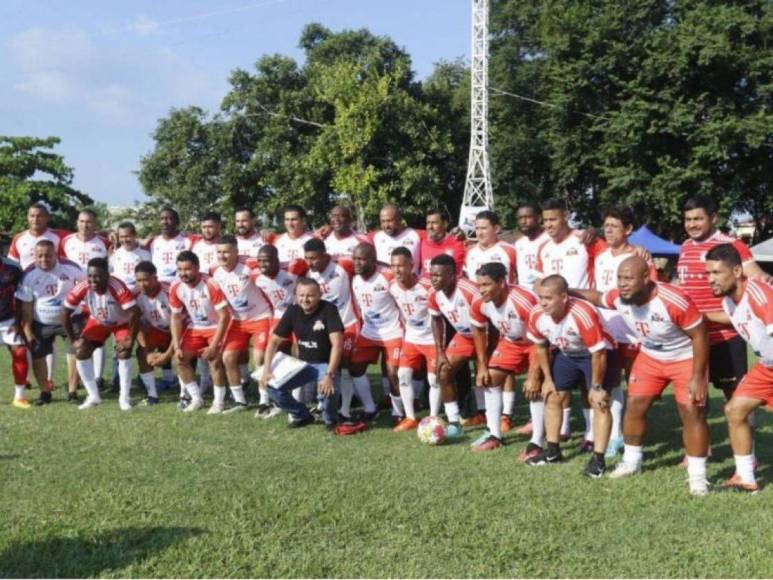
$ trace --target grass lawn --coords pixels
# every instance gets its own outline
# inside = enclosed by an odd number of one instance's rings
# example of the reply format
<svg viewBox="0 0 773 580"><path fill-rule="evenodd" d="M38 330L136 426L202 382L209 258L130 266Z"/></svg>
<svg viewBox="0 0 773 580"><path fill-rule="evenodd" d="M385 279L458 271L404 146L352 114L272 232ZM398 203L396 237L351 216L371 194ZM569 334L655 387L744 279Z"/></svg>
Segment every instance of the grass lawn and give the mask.
<svg viewBox="0 0 773 580"><path fill-rule="evenodd" d="M286 576L466 577L537 576L562 577L768 577L773 576L773 485L754 497L717 493L698 500L688 497L685 472L678 466L681 456L679 423L670 395L653 410L643 475L625 481L588 481L579 474L587 458L577 455L578 437L564 449L571 460L565 465L536 469L517 464L516 457L526 441L510 435L504 450L474 456L465 443L435 448L421 447L414 434L393 434L385 421L366 433L346 438L330 436L319 426L288 432L284 416L267 421L253 418L253 412L230 416L184 415L176 411L171 393L159 407L120 413L115 398L87 413L61 401L67 389L57 388L53 405L24 412L10 407L12 389L8 355L4 348L0 360L3 383L0 411L0 480L5 495L0 514L0 577L117 576L121 577ZM714 483L732 475L733 465L718 396L714 393L711 424L713 451L708 474ZM760 480L773 481L773 417L763 412L757 438ZM525 420L528 407L519 404L517 422ZM575 413L574 424L579 431L582 415Z"/></svg>

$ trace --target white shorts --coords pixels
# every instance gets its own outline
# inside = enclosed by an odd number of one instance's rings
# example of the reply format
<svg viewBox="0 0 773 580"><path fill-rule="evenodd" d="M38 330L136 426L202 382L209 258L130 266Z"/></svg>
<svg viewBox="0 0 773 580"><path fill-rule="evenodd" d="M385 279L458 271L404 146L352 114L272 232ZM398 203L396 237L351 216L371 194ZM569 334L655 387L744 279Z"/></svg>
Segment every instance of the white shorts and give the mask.
<svg viewBox="0 0 773 580"><path fill-rule="evenodd" d="M0 321L0 343L10 346L23 346L25 343L21 335L15 332L13 327L15 321L12 319L8 319L4 321Z"/></svg>

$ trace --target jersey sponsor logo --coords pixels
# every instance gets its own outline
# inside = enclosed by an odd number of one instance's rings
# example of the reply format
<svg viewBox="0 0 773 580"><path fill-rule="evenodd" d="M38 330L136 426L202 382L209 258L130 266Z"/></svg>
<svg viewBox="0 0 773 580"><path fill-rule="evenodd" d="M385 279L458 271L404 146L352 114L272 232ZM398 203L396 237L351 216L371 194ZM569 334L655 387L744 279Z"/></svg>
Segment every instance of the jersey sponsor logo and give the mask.
<svg viewBox="0 0 773 580"><path fill-rule="evenodd" d="M325 327L324 322L320 321L322 320L316 320L312 328L312 331L324 331Z"/></svg>

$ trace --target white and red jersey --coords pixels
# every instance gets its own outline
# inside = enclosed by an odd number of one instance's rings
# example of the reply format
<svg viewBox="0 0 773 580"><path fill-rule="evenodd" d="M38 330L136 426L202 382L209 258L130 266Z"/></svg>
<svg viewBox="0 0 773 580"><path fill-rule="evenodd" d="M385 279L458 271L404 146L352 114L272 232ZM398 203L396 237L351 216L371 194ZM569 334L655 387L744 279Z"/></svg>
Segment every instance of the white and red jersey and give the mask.
<svg viewBox="0 0 773 580"><path fill-rule="evenodd" d="M338 238L335 232L331 232L324 240L326 252L334 258L345 258L349 259L352 257L354 248L361 243L369 241L367 237L353 231L347 236L342 238Z"/></svg>
<svg viewBox="0 0 773 580"><path fill-rule="evenodd" d="M314 237L311 233L305 232L297 238L291 238L286 232L274 238L273 245L277 248L278 258L281 265L285 266L294 260L304 258L304 252L303 247L306 242Z"/></svg>
<svg viewBox="0 0 773 580"><path fill-rule="evenodd" d="M425 235L423 231L412 229L414 228L405 228L397 235L391 236L380 230L372 233L369 236L376 250L377 260L381 263L388 266L391 262L391 255L393 250L398 247L405 247L410 251L413 259L414 267L414 271L417 273L420 265L420 250L421 242Z"/></svg>
<svg viewBox="0 0 773 580"><path fill-rule="evenodd" d="M431 324L431 319L428 308L428 297L432 290L431 285L427 279L420 279L409 289L394 279L390 283L389 290L399 309L405 329L404 334L404 342L419 345L434 345L434 341Z"/></svg>
<svg viewBox="0 0 773 580"><path fill-rule="evenodd" d="M560 275L566 280L569 287L579 289L589 289L593 280L594 260L594 255L605 247L604 241L598 240L591 246L585 246L575 230L565 237L559 244L549 237L540 247L538 252L536 270L541 274L541 278L555 274Z"/></svg>
<svg viewBox="0 0 773 580"><path fill-rule="evenodd" d="M513 282L516 270L516 253L514 247L503 242L499 242L488 248L482 248L478 245L473 246L467 250L464 269L466 277L476 283L478 269L483 265L489 263L499 263L504 265L507 271L507 278L508 282Z"/></svg>
<svg viewBox="0 0 773 580"><path fill-rule="evenodd" d="M498 306L492 301L485 303L481 297L476 298L472 305L471 312L471 321L474 326L485 329L489 321L498 330L500 337L512 342L523 342L526 338L527 327L530 314L537 304L537 296L529 290L519 286L511 286L503 303Z"/></svg>
<svg viewBox="0 0 773 580"><path fill-rule="evenodd" d="M261 273L256 276L255 281L256 286L261 289L271 304L273 311L273 319L280 319L288 307L294 303L294 292L298 276L283 269L280 269L275 277L273 278Z"/></svg>
<svg viewBox="0 0 773 580"><path fill-rule="evenodd" d="M15 293L16 298L22 302L33 303L33 320L45 325L60 325L65 299L78 283L84 280L86 276L78 265L68 260L59 260L51 270L45 271L33 265L25 271Z"/></svg>
<svg viewBox="0 0 773 580"><path fill-rule="evenodd" d="M186 250L190 250L195 237L182 233L178 233L178 235L172 238L167 238L162 235L152 237L148 244L148 249L151 254L151 261L156 266L158 279L163 282L171 283L175 280L177 271L176 260L179 253Z"/></svg>
<svg viewBox="0 0 773 580"><path fill-rule="evenodd" d="M240 257L249 258L257 258L260 248L267 244L260 234L253 232L251 235L245 236L236 235L238 253Z"/></svg>
<svg viewBox="0 0 773 580"><path fill-rule="evenodd" d="M228 301L232 311L234 320L245 321L253 321L272 317L272 310L271 303L261 289L256 285L255 280L260 271L256 268L252 268L244 262L238 262L233 269L229 270L222 266L217 266L213 272L212 277L222 291Z"/></svg>
<svg viewBox="0 0 773 580"><path fill-rule="evenodd" d="M360 334L370 340L390 340L403 337L403 330L400 320L400 311L389 290L390 282L394 279L390 271L376 271L367 279L360 275L355 275L352 282L352 290L362 321Z"/></svg>
<svg viewBox="0 0 773 580"><path fill-rule="evenodd" d="M142 324L152 326L152 327L163 332L170 332L171 309L169 299L170 285L161 282L159 290L153 297L147 294L142 292L136 295L136 300L142 314Z"/></svg>
<svg viewBox="0 0 773 580"><path fill-rule="evenodd" d="M428 309L431 316L444 316L454 328L458 334L468 338L472 338L472 329L471 310L473 302L480 297L477 286L465 278L457 280L454 291L449 297L443 292L432 291L428 298Z"/></svg>
<svg viewBox="0 0 773 580"><path fill-rule="evenodd" d="M130 251L120 245L109 258L110 271L112 275L120 279L134 292L136 287L135 267L142 261L151 261L151 256L149 251L139 246Z"/></svg>
<svg viewBox="0 0 773 580"><path fill-rule="evenodd" d="M201 237L199 237L193 241L190 248L197 256L199 260L199 265L200 271L207 272L211 272L214 268L218 266L217 251L218 241L208 241Z"/></svg>
<svg viewBox="0 0 773 580"><path fill-rule="evenodd" d="M773 287L761 281L746 280L743 295L740 302L736 303L731 297L724 297L722 304L723 308L730 318L736 330L750 345L762 365L773 369Z"/></svg>
<svg viewBox="0 0 773 580"><path fill-rule="evenodd" d="M317 281L320 286L322 294L322 299L333 303L340 314L344 327L348 327L358 322L358 318L355 310L352 292L352 282L354 275L353 265L351 261L344 259L337 260L331 259L329 263L321 273L308 269L307 276Z"/></svg>
<svg viewBox="0 0 773 580"><path fill-rule="evenodd" d="M48 240L53 243L56 251L60 252L62 239L71 233L65 230L47 228L44 232L39 235L34 235L28 230L15 235L14 236L8 251L8 258L19 264L23 270L27 268L34 263L35 245L41 240Z"/></svg>
<svg viewBox="0 0 773 580"><path fill-rule="evenodd" d="M131 317L127 311L136 305L136 301L134 295L122 281L113 276L109 276L107 288L105 294L100 294L90 289L88 281L81 281L73 288L67 296L64 303L66 308L74 310L83 304L87 307L91 317L104 326L112 327L127 324Z"/></svg>
<svg viewBox="0 0 773 580"><path fill-rule="evenodd" d="M200 274L199 280L193 285L185 283L180 280L176 280L172 283L169 293L169 303L172 313L180 313L187 312L190 328L198 330L216 330L218 320L217 311L228 307L228 301L217 283L205 274Z"/></svg>
<svg viewBox="0 0 773 580"><path fill-rule="evenodd" d="M89 261L94 258L107 258L109 253L110 244L108 240L102 236L98 235L93 236L87 240L83 240L79 238L77 233L73 233L64 237L61 243L59 251L60 257L65 258L77 264L86 272Z"/></svg>
<svg viewBox="0 0 773 580"><path fill-rule="evenodd" d="M537 344L549 344L568 356L584 356L601 350L615 347L614 339L604 326L603 320L595 307L588 302L575 298L570 298L567 312L561 320L556 321L539 306L535 307L530 314L527 330L528 339Z"/></svg>
<svg viewBox="0 0 773 580"><path fill-rule="evenodd" d="M525 235L515 241L513 245L516 255L516 271L518 284L524 287L531 289L537 280L543 276L537 269L537 262L539 249L549 239L549 235L544 231L533 240Z"/></svg>
<svg viewBox="0 0 773 580"><path fill-rule="evenodd" d="M703 319L692 300L677 287L662 283L656 283L655 288L648 302L642 305L626 304L622 302L618 289L614 289L604 294L602 298L603 305L611 309L616 309L622 316L635 342L639 343L643 352L655 359L666 362L685 360L693 357L692 341L685 331L697 327Z"/></svg>
<svg viewBox="0 0 773 580"><path fill-rule="evenodd" d="M722 297L715 297L709 285L705 264L706 253L716 245L728 243L733 245L738 252L744 264L753 260L751 253L747 245L741 241L717 231L706 239L699 242L689 239L682 244L677 265L677 270L680 287L692 300L700 313L722 311ZM710 343L714 344L733 338L737 334L732 327L709 322L708 325Z"/></svg>

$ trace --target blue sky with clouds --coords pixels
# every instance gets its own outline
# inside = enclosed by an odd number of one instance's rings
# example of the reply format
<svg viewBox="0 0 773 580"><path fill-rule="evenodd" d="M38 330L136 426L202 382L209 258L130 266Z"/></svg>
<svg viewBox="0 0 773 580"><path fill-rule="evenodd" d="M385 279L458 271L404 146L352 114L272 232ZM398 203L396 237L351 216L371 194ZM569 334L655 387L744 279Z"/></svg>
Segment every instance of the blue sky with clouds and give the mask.
<svg viewBox="0 0 773 580"><path fill-rule="evenodd" d="M159 118L167 114L170 108L197 105L214 111L227 90L227 76L234 67L249 69L262 53L281 53L300 58L297 41L304 25L315 20L334 30L365 27L377 34L388 35L411 54L418 76L426 76L439 59L469 58L470 0L119 0L112 2L89 0L1 0L0 5L0 134L44 136L55 135L63 138L58 150L75 170L75 186L109 205L127 205L143 197L135 176L140 156L152 149L151 134Z"/></svg>

